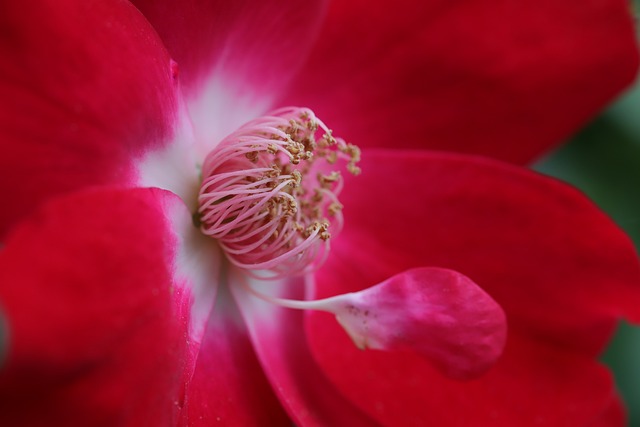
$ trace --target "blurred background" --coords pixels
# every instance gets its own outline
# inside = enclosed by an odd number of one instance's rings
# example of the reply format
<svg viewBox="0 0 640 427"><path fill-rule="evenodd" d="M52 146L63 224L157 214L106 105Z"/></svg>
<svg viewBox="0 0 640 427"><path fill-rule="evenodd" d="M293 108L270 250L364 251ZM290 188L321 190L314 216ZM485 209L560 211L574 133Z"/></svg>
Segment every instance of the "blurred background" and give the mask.
<svg viewBox="0 0 640 427"><path fill-rule="evenodd" d="M622 227L631 237L640 251L640 82L639 82L602 114L564 146L535 165L537 170L564 180L578 187L588 195ZM640 427L640 328L623 323L619 328L612 343L602 359L612 368L620 391L627 405L631 427ZM640 0L634 2L636 10L640 10Z"/></svg>

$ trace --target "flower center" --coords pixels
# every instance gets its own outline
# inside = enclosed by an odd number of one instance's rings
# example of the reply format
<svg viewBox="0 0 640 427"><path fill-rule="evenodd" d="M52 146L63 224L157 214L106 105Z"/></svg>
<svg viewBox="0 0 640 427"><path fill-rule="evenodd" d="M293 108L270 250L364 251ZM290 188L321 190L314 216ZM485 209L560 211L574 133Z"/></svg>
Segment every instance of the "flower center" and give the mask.
<svg viewBox="0 0 640 427"><path fill-rule="evenodd" d="M206 157L202 171L203 178L198 200L199 207L196 218L202 232L218 241L231 263L260 278L276 278L307 273L318 268L327 257L330 236L339 232L343 225L342 206L338 199L343 183L337 163L342 160L350 173L356 175L361 171L356 165L360 158L360 148L332 136L332 132L307 108L287 107L251 121L227 137ZM268 272L259 274L260 270Z"/></svg>
<svg viewBox="0 0 640 427"><path fill-rule="evenodd" d="M309 109L288 107L249 122L227 137L207 155L202 168L202 182L198 199L198 211L193 217L203 233L217 239L230 262L242 270L233 269L235 276L231 290L240 301L249 295L285 308L326 311L333 314L358 347L389 351L412 351L428 359L447 376L466 379L480 375L493 364L503 350L506 334L505 316L498 304L471 280L453 271L433 268L421 268L408 270L366 289L318 300L291 300L253 288L247 276L263 279L276 279L303 274L307 289L315 289L314 276L307 273L320 267L328 255L330 236L339 232L343 225L342 208L338 197L343 185L339 163L352 174L359 174L360 149L337 138Z"/></svg>

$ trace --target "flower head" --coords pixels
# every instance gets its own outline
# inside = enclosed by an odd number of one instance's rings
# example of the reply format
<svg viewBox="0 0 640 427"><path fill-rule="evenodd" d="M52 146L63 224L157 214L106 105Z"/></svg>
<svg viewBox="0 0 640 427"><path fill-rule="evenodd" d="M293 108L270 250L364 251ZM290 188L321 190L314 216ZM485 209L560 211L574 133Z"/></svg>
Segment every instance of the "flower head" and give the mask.
<svg viewBox="0 0 640 427"><path fill-rule="evenodd" d="M40 0L36 6L7 2L0 13L0 99L0 130L3 208L0 212L0 310L7 324L6 358L0 369L0 424L15 425L283 425L497 425L592 425L620 415L609 374L594 360L621 314L640 321L637 256L623 233L583 196L563 184L488 157L525 163L557 142L632 79L638 62L632 27L625 1L592 2L579 8L569 1L530 5L514 1L492 5L479 1L443 5L408 1L404 7L373 2L202 2L118 1Z"/></svg>
<svg viewBox="0 0 640 427"><path fill-rule="evenodd" d="M342 227L342 206L337 198L343 184L339 170L328 171L327 167L335 164L339 159L347 162L347 169L354 174L360 173L356 163L361 159L358 147L333 137L330 130L308 109L286 108L249 122L227 137L207 155L203 167L203 179L199 194L198 222L203 233L217 240L232 263L241 268L253 270L268 270L277 277L295 276L317 268L325 257L332 232L337 233ZM322 134L317 140L315 135L319 130Z"/></svg>

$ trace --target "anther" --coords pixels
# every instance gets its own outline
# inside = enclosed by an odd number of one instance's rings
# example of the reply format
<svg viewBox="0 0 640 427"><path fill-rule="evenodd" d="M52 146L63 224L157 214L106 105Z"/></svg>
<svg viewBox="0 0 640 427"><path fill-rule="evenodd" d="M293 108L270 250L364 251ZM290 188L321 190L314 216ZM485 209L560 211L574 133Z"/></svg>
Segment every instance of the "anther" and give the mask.
<svg viewBox="0 0 640 427"><path fill-rule="evenodd" d="M357 147L333 136L331 131L308 109L290 107L275 111L268 115L249 122L223 140L207 157L202 167L203 179L199 196L198 220L202 232L218 240L230 261L237 266L249 270L253 276L273 278L302 274L317 268L326 257L331 236L342 228L341 206L337 199L342 187L342 175L332 165L342 160L347 171L353 173L360 170L355 165L361 156ZM316 133L323 136L316 140Z"/></svg>

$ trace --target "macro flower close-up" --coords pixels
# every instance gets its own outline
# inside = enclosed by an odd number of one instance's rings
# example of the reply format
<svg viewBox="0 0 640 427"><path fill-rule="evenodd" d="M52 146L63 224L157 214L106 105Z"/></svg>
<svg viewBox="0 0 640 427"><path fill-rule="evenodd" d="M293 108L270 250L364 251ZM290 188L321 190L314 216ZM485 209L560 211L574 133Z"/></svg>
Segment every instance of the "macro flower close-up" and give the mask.
<svg viewBox="0 0 640 427"><path fill-rule="evenodd" d="M0 186L0 426L566 426L625 426L625 410L610 371L599 360L620 319L640 323L640 265L633 245L623 231L586 196L567 184L530 170L527 166L564 141L635 80L639 51L629 5L623 0L545 1L531 5L516 1L262 1L42 0L0 3Z"/></svg>

